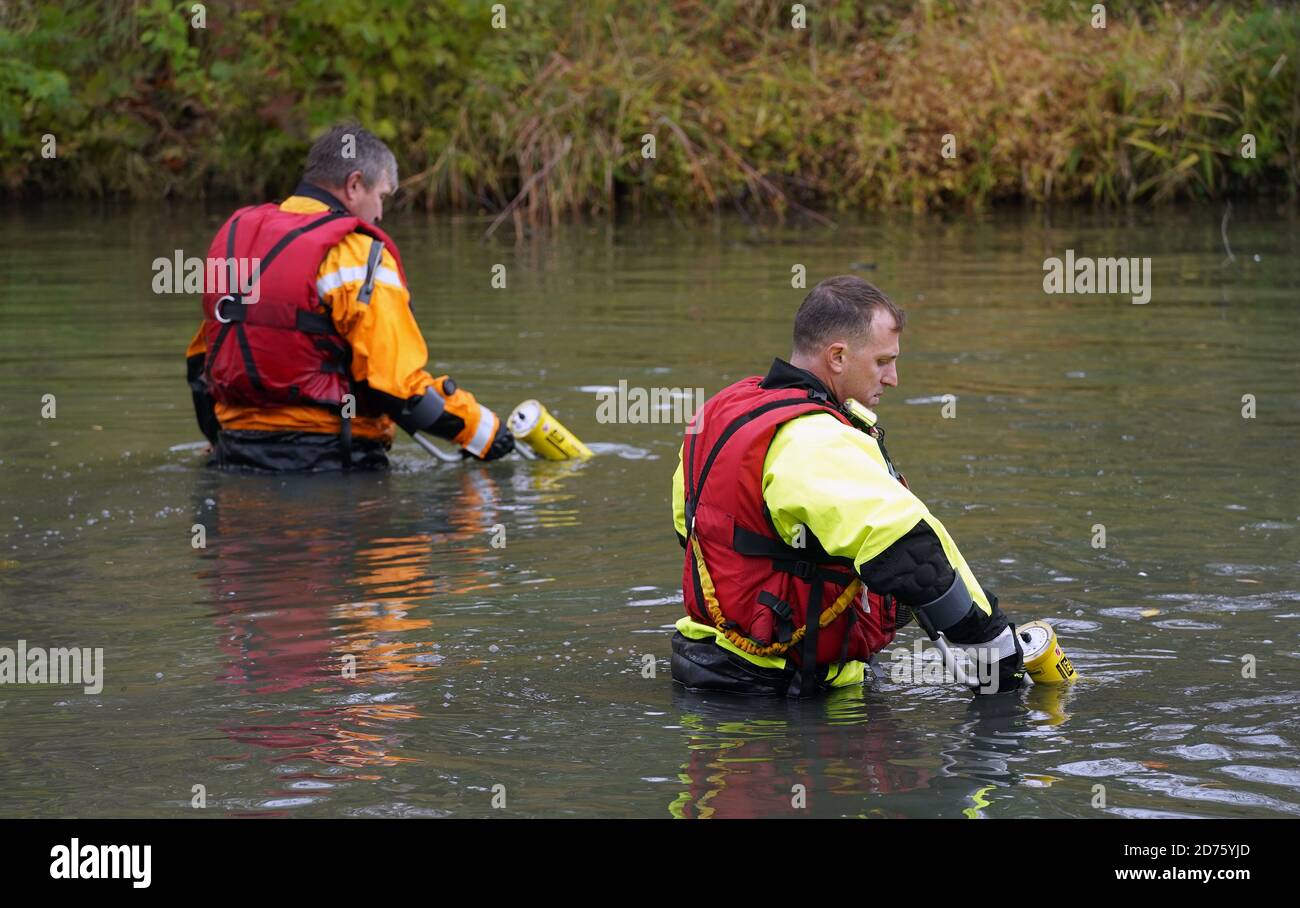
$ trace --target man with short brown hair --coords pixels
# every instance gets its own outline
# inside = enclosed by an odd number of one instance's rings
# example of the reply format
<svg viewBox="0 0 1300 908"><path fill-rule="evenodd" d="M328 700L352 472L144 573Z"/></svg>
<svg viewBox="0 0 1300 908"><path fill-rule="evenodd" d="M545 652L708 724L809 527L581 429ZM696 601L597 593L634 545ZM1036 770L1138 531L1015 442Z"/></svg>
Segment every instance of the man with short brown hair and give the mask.
<svg viewBox="0 0 1300 908"><path fill-rule="evenodd" d="M944 527L909 489L889 457L872 407L898 382L897 365L905 314L879 289L854 276L823 280L807 295L796 316L791 361L775 359L767 375L737 382L709 400L688 427L673 482L674 525L685 552L683 591L686 612L671 643L673 680L693 689L800 696L863 681L868 661L915 615L928 634L980 649L990 669L976 693L987 694L1019 689L1024 677L1022 648L993 596L982 589Z"/></svg>

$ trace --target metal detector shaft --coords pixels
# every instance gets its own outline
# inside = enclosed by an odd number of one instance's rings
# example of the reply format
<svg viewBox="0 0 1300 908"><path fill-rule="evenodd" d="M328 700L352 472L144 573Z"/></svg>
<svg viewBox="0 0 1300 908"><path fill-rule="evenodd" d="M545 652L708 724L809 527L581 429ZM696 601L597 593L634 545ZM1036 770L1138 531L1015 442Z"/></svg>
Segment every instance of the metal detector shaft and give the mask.
<svg viewBox="0 0 1300 908"><path fill-rule="evenodd" d="M941 652L943 659L956 681L968 687L972 686L965 671L957 662L943 637L939 635L932 640Z"/></svg>
<svg viewBox="0 0 1300 908"><path fill-rule="evenodd" d="M967 675L963 668L957 664L956 660L941 633L933 625L923 610L912 610L918 625L940 651L945 666L955 679L964 685L971 686Z"/></svg>
<svg viewBox="0 0 1300 908"><path fill-rule="evenodd" d="M415 442L431 455L440 460L447 463L460 462L462 459L459 454L453 454L449 452L445 452L431 441L425 438L417 432L412 432L411 436Z"/></svg>
<svg viewBox="0 0 1300 908"><path fill-rule="evenodd" d="M416 432L410 434L415 442L433 456L446 463L460 463L464 459L461 454L447 452L428 439ZM525 459L536 459L537 455L526 449L526 445L518 444L515 449Z"/></svg>

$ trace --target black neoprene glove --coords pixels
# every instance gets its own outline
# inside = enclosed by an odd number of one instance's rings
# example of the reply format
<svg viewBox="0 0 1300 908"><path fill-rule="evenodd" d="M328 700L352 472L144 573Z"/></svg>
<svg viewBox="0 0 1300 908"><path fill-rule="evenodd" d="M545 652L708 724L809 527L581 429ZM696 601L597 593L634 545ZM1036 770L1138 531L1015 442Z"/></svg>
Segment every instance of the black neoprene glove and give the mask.
<svg viewBox="0 0 1300 908"><path fill-rule="evenodd" d="M1008 624L1015 650L1014 654L1008 655L997 662L997 689L986 689L982 686L974 689L976 696L987 696L1012 692L1021 689L1024 683L1025 673L1022 643L1014 624Z"/></svg>

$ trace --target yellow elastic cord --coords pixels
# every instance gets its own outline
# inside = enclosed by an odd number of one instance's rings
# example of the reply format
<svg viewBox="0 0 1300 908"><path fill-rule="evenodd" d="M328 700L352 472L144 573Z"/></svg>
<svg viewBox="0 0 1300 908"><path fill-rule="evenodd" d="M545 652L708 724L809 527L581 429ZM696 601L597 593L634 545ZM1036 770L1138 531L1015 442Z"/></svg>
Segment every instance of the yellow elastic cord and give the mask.
<svg viewBox="0 0 1300 908"><path fill-rule="evenodd" d="M717 629L726 639L743 652L757 656L767 656L782 655L798 644L806 633L807 625L797 628L789 641L764 645L725 627L726 621L716 597L716 591L704 561L697 537L692 533L688 540L694 555L700 579L700 583L709 615ZM823 629L842 615L855 599L862 583L856 577L845 589L830 607L822 611L818 626ZM814 582L821 582L814 578Z"/></svg>

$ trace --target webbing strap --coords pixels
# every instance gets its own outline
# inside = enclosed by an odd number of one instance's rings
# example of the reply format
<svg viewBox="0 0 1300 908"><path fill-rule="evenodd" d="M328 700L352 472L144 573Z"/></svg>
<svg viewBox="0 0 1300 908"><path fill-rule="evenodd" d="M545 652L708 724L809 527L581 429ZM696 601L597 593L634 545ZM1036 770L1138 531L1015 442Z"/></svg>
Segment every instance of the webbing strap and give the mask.
<svg viewBox="0 0 1300 908"><path fill-rule="evenodd" d="M260 378L258 370L254 361L250 345L243 324L236 324L234 327L241 355L250 381L255 389L259 391L265 390Z"/></svg>
<svg viewBox="0 0 1300 908"><path fill-rule="evenodd" d="M223 323L205 364L205 378L210 381L211 368L230 330L234 328L245 370L255 390L265 391L243 323L247 320L247 304L243 303L241 289L236 284L235 242L240 215L233 219L227 234L226 256L230 271L227 292L214 306L214 315ZM307 224L290 231L280 238L260 261L258 271L259 281L271 264L292 241L302 235L338 219L351 216L344 212L331 212ZM300 311L295 316L295 327L308 333L316 334L333 332L332 322L328 324L329 331L324 330L327 316ZM351 434L346 417L339 442L347 448L344 468L350 467Z"/></svg>
<svg viewBox="0 0 1300 908"><path fill-rule="evenodd" d="M230 275L228 279L228 287L234 284L236 277L235 273L234 246L237 228L242 215L238 215L233 219L227 235L226 256L230 269ZM204 376L209 382L212 366L229 332L231 326L231 322L226 322L222 326L210 352L206 359ZM220 301L216 304L219 308Z"/></svg>
<svg viewBox="0 0 1300 908"><path fill-rule="evenodd" d="M855 573L852 559L840 556L830 556L815 538L810 536L811 545L803 549L788 545L781 541L736 525L733 530L732 548L740 554L752 557L771 558L774 568L807 579L815 577L843 586L851 582ZM849 574L821 566L828 563L848 568Z"/></svg>
<svg viewBox="0 0 1300 908"><path fill-rule="evenodd" d="M790 605L767 590L761 590L758 596L758 602L772 610L776 618L776 643L788 643L791 639L794 631L793 620L793 613Z"/></svg>
<svg viewBox="0 0 1300 908"><path fill-rule="evenodd" d="M373 293L374 286L381 259L384 246L383 242L377 238L373 238L368 258L366 275L358 297L358 302L368 304Z"/></svg>
<svg viewBox="0 0 1300 908"><path fill-rule="evenodd" d="M688 529L693 521L695 511L702 496L704 486L713 464L728 440L742 427L760 416L775 409L792 406L804 406L811 400L816 400L809 391L809 397L789 398L768 402L736 417L721 434L708 454L697 481L693 481L695 458L695 441L698 433L692 433L687 474L688 492L685 504ZM816 401L828 409L835 410L824 401Z"/></svg>
<svg viewBox="0 0 1300 908"><path fill-rule="evenodd" d="M308 224L288 232L277 242L260 262L259 275L264 274L268 267L289 244L298 237L330 222L346 217L351 217L347 212L331 212Z"/></svg>
<svg viewBox="0 0 1300 908"><path fill-rule="evenodd" d="M794 631L789 641L763 645L734 630L736 625L726 619L716 595L716 589L707 568L697 537L692 532L688 538L688 545L691 551L691 576L697 604L726 639L745 653L758 656L781 656L805 639L810 625L815 627L828 625L851 607L861 589L861 581L855 578L828 609L821 609L822 584L814 581L810 595L810 607L806 617L807 623ZM811 602L817 602L816 618L811 607Z"/></svg>
<svg viewBox="0 0 1300 908"><path fill-rule="evenodd" d="M236 271L234 253L235 235L239 217L232 222L227 239L227 259L230 269L227 292L216 304L216 312L222 319L232 322L243 322L247 317L244 311L247 306L242 300L244 289L236 286ZM258 273L259 282L273 262L290 243L300 236L333 221L350 216L345 212L331 212L316 220L288 232L278 240L259 262Z"/></svg>
<svg viewBox="0 0 1300 908"><path fill-rule="evenodd" d="M813 582L808 606L806 632L802 641L799 694L800 698L813 696L817 690L817 647L822 607L822 584Z"/></svg>
<svg viewBox="0 0 1300 908"><path fill-rule="evenodd" d="M312 312L302 309L297 309L295 316L295 328L303 333L327 335L337 335L337 331L330 316L322 312Z"/></svg>

